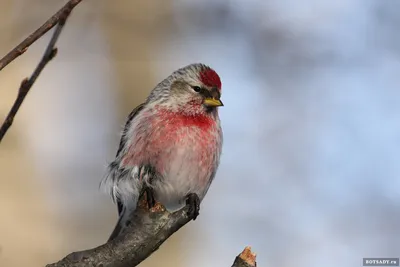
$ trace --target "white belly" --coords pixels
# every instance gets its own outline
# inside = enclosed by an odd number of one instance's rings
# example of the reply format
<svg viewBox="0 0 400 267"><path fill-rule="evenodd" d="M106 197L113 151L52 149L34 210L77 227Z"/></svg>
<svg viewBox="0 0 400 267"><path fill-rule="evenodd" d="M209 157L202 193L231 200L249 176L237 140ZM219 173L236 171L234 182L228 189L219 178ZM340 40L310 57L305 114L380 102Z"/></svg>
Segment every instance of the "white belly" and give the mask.
<svg viewBox="0 0 400 267"><path fill-rule="evenodd" d="M210 169L201 167L202 155L194 146L180 146L165 152L164 157L169 158L168 163L165 165L163 173L160 175L163 177L156 181L153 181L153 187L157 201L161 202L170 211L176 210L185 205L186 196L190 193L196 193L199 197L202 200L210 185L209 181L211 174Z"/></svg>

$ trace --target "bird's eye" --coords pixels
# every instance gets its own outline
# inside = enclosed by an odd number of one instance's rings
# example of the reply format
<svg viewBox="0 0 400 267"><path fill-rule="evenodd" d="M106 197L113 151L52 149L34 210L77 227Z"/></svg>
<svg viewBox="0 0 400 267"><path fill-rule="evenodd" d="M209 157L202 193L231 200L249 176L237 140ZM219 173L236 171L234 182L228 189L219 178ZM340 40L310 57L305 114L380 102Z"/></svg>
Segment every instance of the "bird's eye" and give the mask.
<svg viewBox="0 0 400 267"><path fill-rule="evenodd" d="M201 87L197 86L192 86L193 90L196 92L200 92L201 91Z"/></svg>

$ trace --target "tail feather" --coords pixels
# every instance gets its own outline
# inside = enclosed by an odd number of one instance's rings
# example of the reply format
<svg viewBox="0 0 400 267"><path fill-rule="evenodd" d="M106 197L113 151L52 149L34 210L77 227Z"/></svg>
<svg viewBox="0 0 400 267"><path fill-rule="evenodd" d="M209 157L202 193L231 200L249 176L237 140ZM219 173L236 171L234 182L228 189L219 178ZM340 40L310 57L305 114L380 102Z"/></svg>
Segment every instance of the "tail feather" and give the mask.
<svg viewBox="0 0 400 267"><path fill-rule="evenodd" d="M109 241L110 241L116 238L123 230L126 227L129 216L131 214L132 210L128 209L124 206L123 206L121 202L119 202L117 203L118 207L119 218L115 227L108 240Z"/></svg>
<svg viewBox="0 0 400 267"><path fill-rule="evenodd" d="M118 214L120 217L123 210L123 206L122 202L118 200L117 203L118 210Z"/></svg>
<svg viewBox="0 0 400 267"><path fill-rule="evenodd" d="M122 216L120 216L118 221L116 225L107 242L108 242L116 238L122 230Z"/></svg>

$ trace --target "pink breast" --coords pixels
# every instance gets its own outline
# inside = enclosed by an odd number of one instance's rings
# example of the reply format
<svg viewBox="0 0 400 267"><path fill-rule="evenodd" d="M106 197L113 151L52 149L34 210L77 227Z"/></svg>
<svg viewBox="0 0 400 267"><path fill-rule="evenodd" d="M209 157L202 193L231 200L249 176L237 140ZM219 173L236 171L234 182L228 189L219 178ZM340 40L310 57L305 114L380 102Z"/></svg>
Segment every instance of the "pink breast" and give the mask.
<svg viewBox="0 0 400 267"><path fill-rule="evenodd" d="M158 172L163 173L168 170L168 165L177 155L177 151L188 151L187 156L183 152L182 156L187 157L186 165L201 168L203 173L208 174L212 172L215 159L215 151L219 141L216 121L211 117L207 115L188 116L183 114L166 111L159 111L157 115L139 124L137 133L127 154L124 158L124 164L135 165L150 164L157 168ZM203 180L207 177L198 177Z"/></svg>

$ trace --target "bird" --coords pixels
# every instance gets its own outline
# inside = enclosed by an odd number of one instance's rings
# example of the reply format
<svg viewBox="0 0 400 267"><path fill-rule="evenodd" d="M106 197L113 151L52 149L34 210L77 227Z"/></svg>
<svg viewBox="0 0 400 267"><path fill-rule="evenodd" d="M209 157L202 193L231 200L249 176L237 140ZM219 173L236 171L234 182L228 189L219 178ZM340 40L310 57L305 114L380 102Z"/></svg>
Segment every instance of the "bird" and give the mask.
<svg viewBox="0 0 400 267"><path fill-rule="evenodd" d="M113 202L117 204L119 219L109 240L113 239L118 236L128 219L130 214L136 209L139 200L145 191L149 209L157 202L161 203L168 211L174 211L189 204L188 215L195 220L199 214L200 205L214 179L220 162L223 140L223 134L218 109L223 106L221 98L221 79L215 70L202 63L194 63L176 70L166 78L156 85L144 102L136 107L129 115L122 134L115 159L108 166L106 174L101 182L101 186L111 197Z"/></svg>

